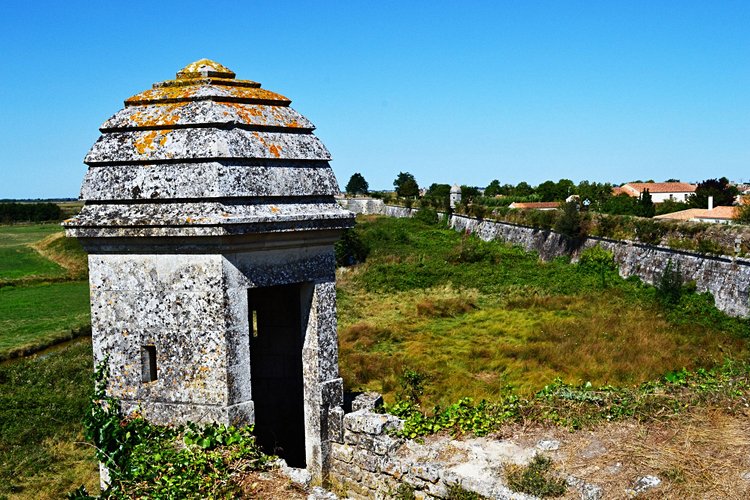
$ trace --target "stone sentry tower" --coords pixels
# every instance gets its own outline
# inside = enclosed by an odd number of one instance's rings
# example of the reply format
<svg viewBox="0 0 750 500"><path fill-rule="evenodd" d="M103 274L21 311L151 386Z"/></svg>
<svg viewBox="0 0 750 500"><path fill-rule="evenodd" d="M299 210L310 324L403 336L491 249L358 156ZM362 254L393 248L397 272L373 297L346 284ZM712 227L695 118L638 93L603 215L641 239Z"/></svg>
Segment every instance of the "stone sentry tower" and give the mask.
<svg viewBox="0 0 750 500"><path fill-rule="evenodd" d="M102 134L83 161L89 166L80 191L85 204L79 215L65 222L66 234L79 239L89 255L94 361L107 360L109 370L108 393L121 400L123 412L139 409L150 422L175 425L186 421L255 424L260 444L284 457L291 466L307 468L315 480L323 480L327 469L329 433L341 425L343 386L339 376L335 300L335 259L333 245L343 230L353 225L353 215L339 207L333 198L339 188L329 163L330 153L313 133L314 125L289 106L290 100L251 81L235 79L234 72L210 60L201 60L184 67L176 77L125 100L125 107L100 127Z"/></svg>

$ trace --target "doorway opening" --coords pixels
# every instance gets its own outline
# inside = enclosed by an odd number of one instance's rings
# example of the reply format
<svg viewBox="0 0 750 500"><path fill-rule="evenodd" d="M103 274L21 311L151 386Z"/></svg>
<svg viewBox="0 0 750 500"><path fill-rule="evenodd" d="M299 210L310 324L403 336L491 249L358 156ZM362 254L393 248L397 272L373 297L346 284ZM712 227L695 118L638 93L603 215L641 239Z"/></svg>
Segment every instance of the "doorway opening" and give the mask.
<svg viewBox="0 0 750 500"><path fill-rule="evenodd" d="M296 284L248 289L248 316L250 331L251 388L255 414L255 433L259 445L267 452L283 457L290 467L306 468L304 416L304 399L302 353L305 330L303 326L301 295L303 285Z"/></svg>

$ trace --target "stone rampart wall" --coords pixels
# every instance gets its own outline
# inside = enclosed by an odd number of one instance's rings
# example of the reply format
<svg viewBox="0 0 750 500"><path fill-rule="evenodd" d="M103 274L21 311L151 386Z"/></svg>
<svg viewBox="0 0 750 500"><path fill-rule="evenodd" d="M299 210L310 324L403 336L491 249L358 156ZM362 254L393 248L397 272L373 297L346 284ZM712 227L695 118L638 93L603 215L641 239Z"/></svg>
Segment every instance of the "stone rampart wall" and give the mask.
<svg viewBox="0 0 750 500"><path fill-rule="evenodd" d="M750 316L750 259L725 256L711 256L673 249L667 247L648 245L633 241L588 237L577 249L570 249L561 233L503 222L477 219L461 215L452 215L449 226L458 231L474 233L485 241L501 240L538 253L543 260L549 260L562 255L571 255L575 261L582 250L597 245L613 253L622 277L637 276L651 285L657 281L670 261L675 265L679 264L682 274L686 279L695 281L698 292L711 292L714 298L717 308L732 316ZM366 206L372 211L364 212L359 209L365 206L362 200L349 200L358 202L346 208L356 213L375 213L396 217L410 217L416 210L403 207L386 205L380 200L371 200L379 203Z"/></svg>
<svg viewBox="0 0 750 500"><path fill-rule="evenodd" d="M750 260L725 256L709 256L631 241L589 237L578 248L571 250L566 244L565 237L555 232L500 222L474 219L470 217L454 215L450 222L454 230L470 232L487 241L496 239L520 246L529 251L537 252L543 260L549 260L562 255L571 255L575 261L584 249L597 245L613 253L621 277L637 276L644 281L652 284L658 280L669 262L679 266L685 279L694 280L698 292L708 291L713 295L717 308L732 316L750 316Z"/></svg>

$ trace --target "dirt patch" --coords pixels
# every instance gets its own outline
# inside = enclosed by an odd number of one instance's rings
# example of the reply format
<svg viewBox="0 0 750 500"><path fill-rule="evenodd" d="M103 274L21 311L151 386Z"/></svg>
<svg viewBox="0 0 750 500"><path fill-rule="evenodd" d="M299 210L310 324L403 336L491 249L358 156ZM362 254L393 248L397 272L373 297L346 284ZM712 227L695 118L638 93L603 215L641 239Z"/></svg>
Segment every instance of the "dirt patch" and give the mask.
<svg viewBox="0 0 750 500"><path fill-rule="evenodd" d="M278 469L262 472L252 472L248 473L238 480L243 492L243 498L260 498L294 500L297 499L306 499L308 495L303 487L293 482Z"/></svg>
<svg viewBox="0 0 750 500"><path fill-rule="evenodd" d="M662 481L658 486L640 494L638 498L722 498L733 499L750 498L750 420L748 413L732 414L716 409L698 409L666 421L610 423L591 430L572 432L556 428L518 428L511 439L523 446L543 448L543 453L553 458L559 472L601 487L604 498L632 498L637 481L644 476L653 476ZM567 498L578 498L580 494L577 490L570 489ZM542 442L555 444L538 446Z"/></svg>

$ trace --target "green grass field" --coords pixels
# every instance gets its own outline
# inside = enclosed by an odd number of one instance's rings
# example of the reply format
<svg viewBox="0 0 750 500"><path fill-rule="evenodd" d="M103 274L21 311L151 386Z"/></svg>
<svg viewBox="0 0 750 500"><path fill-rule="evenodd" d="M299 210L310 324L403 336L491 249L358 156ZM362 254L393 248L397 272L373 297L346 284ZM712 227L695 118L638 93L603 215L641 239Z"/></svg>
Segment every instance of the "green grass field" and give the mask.
<svg viewBox="0 0 750 500"><path fill-rule="evenodd" d="M393 399L399 387L398 379L405 367L427 374L426 405L447 404L464 396L493 399L511 386L525 395L538 390L558 376L570 383L630 385L659 377L669 370L715 366L727 357L746 359L749 321L729 318L713 308L710 296L688 294L671 307L660 301L656 290L635 280L622 280L613 269L602 272L561 259L541 264L536 256L498 242L486 242L410 219L361 218L357 230L372 250L366 262L340 273L338 300L341 371L348 389L376 390Z"/></svg>
<svg viewBox="0 0 750 500"><path fill-rule="evenodd" d="M415 220L360 217L356 231L372 250L365 263L339 271L338 296L340 363L347 390L379 390L392 402L399 389L399 378L406 367L427 375L424 406L449 403L465 396L493 399L511 386L526 395L560 377L571 383L590 381L594 384L630 385L658 378L673 369L711 367L727 358L747 360L748 320L728 318L714 308L708 296L687 294L670 306L661 301L656 290L635 280L622 280L614 270L601 271L562 260L541 264L535 256L497 242L488 243ZM96 484L96 468L90 448L81 442L79 422L90 390L91 348L88 338L35 356L0 363L0 498L59 498L81 483ZM88 284L83 280L59 282L25 283L0 288L0 353L47 341L88 323ZM25 244L46 240L37 246L46 254L67 258L66 268L85 267L84 254L69 241L58 238L55 227L34 226L0 230L0 237Z"/></svg>
<svg viewBox="0 0 750 500"><path fill-rule="evenodd" d="M77 241L62 237L62 228L57 224L0 226L0 360L43 348L85 331L89 323L88 283L82 280L86 275L86 257Z"/></svg>
<svg viewBox="0 0 750 500"><path fill-rule="evenodd" d="M90 310L88 290L88 281L66 282L37 284L21 287L7 286L0 289L0 359L7 358L20 351L38 349L72 337L71 331L85 329L90 323Z"/></svg>
<svg viewBox="0 0 750 500"><path fill-rule="evenodd" d="M45 224L41 225L22 225L0 226L0 282L10 282L24 278L58 278L66 275L67 270L58 264L42 256L30 246L53 234L61 232L60 226L56 224Z"/></svg>
<svg viewBox="0 0 750 500"><path fill-rule="evenodd" d="M92 369L91 343L89 339L81 339L62 347L41 355L0 363L0 498L57 499L84 483L93 492L98 482L98 468L92 448L82 438L81 417L87 406L92 389L91 375Z"/></svg>

